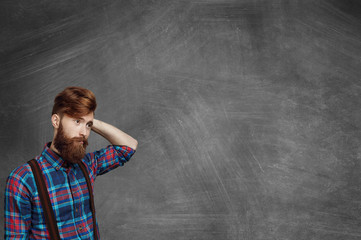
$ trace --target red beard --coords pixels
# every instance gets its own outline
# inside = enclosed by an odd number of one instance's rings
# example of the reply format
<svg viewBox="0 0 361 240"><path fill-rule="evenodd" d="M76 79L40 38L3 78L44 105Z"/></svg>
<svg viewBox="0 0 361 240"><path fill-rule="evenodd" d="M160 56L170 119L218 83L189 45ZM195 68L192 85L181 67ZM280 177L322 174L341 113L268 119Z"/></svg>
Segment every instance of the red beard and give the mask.
<svg viewBox="0 0 361 240"><path fill-rule="evenodd" d="M86 153L86 148L88 144L87 138L83 137L77 137L69 138L65 135L62 124L60 122L59 128L54 140L54 144L55 148L59 151L59 153L64 160L70 163L79 163L84 157Z"/></svg>

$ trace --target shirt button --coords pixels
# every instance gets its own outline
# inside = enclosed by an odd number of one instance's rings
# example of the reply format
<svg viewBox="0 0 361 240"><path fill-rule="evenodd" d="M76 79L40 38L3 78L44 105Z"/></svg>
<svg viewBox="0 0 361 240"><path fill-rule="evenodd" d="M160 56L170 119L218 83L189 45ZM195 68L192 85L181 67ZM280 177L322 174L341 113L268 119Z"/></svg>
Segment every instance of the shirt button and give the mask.
<svg viewBox="0 0 361 240"><path fill-rule="evenodd" d="M79 230L82 231L83 227L82 229L82 226L79 226Z"/></svg>
<svg viewBox="0 0 361 240"><path fill-rule="evenodd" d="M61 168L57 167L56 166L56 170L59 170Z"/></svg>

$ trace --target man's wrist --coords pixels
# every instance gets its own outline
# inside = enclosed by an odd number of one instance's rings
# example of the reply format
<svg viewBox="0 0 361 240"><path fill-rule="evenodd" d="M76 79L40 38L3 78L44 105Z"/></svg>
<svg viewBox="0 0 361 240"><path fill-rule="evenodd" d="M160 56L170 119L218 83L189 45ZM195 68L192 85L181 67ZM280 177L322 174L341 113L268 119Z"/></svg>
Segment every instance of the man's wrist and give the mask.
<svg viewBox="0 0 361 240"><path fill-rule="evenodd" d="M94 119L93 118L93 123L91 127L91 130L97 133L99 133L99 128L100 130L101 124L102 124L100 120Z"/></svg>

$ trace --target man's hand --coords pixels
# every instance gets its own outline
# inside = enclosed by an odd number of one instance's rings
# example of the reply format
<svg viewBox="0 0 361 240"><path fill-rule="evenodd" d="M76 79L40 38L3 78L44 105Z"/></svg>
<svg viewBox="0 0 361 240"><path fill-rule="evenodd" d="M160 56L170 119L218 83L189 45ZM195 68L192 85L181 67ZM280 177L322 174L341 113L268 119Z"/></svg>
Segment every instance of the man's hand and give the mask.
<svg viewBox="0 0 361 240"><path fill-rule="evenodd" d="M93 123L93 124L91 128L92 130L105 138L113 145L124 145L136 150L138 144L137 140L133 138L119 129L109 124L99 120L95 119L94 118Z"/></svg>

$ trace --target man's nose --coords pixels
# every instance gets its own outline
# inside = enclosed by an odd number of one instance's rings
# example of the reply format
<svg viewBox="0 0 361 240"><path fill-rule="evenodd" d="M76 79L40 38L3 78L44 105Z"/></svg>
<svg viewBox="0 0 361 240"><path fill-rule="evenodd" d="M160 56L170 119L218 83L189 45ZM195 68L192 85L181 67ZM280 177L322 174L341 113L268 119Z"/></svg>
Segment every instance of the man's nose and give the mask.
<svg viewBox="0 0 361 240"><path fill-rule="evenodd" d="M85 125L81 127L80 132L79 132L81 136L86 136L86 130L87 132L86 127Z"/></svg>

